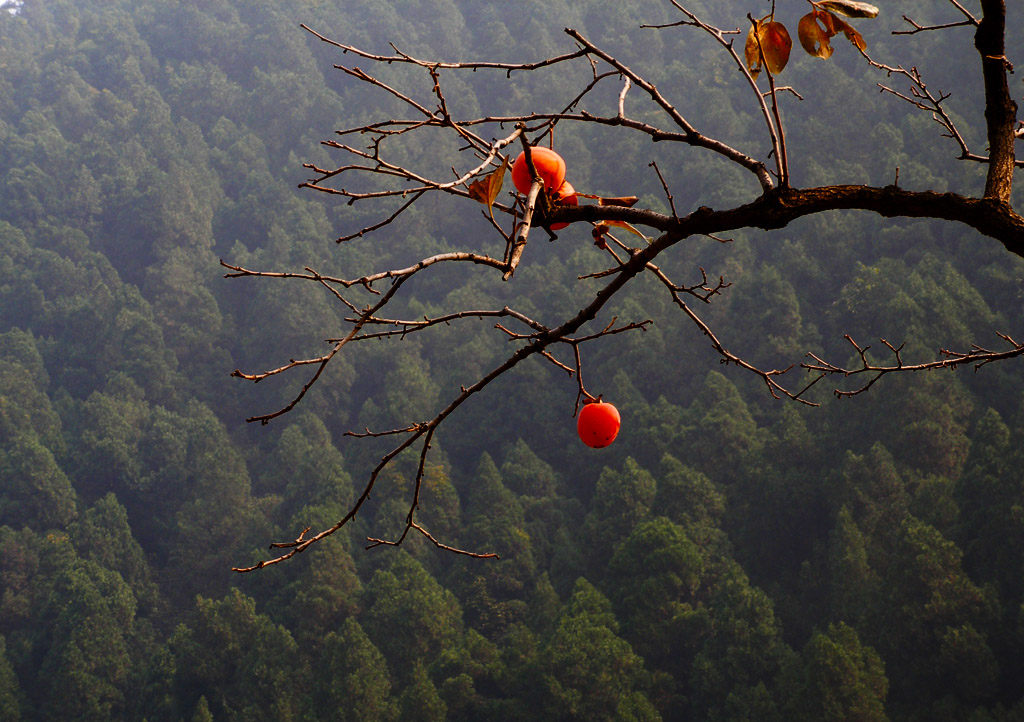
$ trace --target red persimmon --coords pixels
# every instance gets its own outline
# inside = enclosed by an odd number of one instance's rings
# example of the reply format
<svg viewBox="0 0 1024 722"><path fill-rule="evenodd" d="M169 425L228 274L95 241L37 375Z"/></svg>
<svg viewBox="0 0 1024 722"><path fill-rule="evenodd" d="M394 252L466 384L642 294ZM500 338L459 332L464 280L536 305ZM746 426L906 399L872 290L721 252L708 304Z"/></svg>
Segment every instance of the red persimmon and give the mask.
<svg viewBox="0 0 1024 722"><path fill-rule="evenodd" d="M584 405L578 414L577 427L578 433L584 444L593 448L602 448L611 444L616 437L620 427L620 416L615 406L609 403L598 401Z"/></svg>

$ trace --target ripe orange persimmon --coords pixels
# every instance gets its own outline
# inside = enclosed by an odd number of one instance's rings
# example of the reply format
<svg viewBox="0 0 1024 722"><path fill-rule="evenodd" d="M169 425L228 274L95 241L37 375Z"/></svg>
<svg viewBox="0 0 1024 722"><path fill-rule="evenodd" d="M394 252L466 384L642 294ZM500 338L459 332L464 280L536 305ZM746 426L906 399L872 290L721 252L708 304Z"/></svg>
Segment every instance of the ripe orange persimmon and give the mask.
<svg viewBox="0 0 1024 722"><path fill-rule="evenodd" d="M558 188L564 181L566 170L566 164L559 154L547 148L539 147L533 147L530 152L535 167L548 192ZM528 194L532 184L532 180L524 151L516 159L513 164L511 173L513 182L517 190L524 195Z"/></svg>
<svg viewBox="0 0 1024 722"><path fill-rule="evenodd" d="M611 444L616 437L620 427L620 415L614 405L601 401L585 404L578 414L577 427L578 435L584 444L593 448L602 448Z"/></svg>
<svg viewBox="0 0 1024 722"><path fill-rule="evenodd" d="M574 206L578 205L578 199L574 187L567 181L563 181L556 191L553 199L555 203ZM549 227L551 231L561 230L570 224L565 222L551 224Z"/></svg>

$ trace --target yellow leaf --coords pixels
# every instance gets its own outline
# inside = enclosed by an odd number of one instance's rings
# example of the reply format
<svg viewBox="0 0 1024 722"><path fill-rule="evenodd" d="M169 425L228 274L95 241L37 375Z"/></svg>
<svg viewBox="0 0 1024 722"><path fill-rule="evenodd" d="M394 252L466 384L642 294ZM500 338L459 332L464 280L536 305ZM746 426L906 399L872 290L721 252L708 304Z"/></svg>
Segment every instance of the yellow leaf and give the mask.
<svg viewBox="0 0 1024 722"><path fill-rule="evenodd" d="M761 21L758 21L751 26L746 39L744 51L748 69L755 80L758 77L761 66L761 58L758 46L757 36Z"/></svg>
<svg viewBox="0 0 1024 722"><path fill-rule="evenodd" d="M829 58L834 50L828 40L835 33L823 28L818 24L817 12L811 12L800 19L798 27L798 38L802 46L808 54L825 59Z"/></svg>
<svg viewBox="0 0 1024 722"><path fill-rule="evenodd" d="M880 11L877 7L864 2L859 2L852 0L822 0L816 4L820 7L847 17L858 18L876 18Z"/></svg>
<svg viewBox="0 0 1024 722"><path fill-rule="evenodd" d="M645 240L649 240L644 234L627 222L615 220L605 220L601 222L603 225L619 227L639 236Z"/></svg>
<svg viewBox="0 0 1024 722"><path fill-rule="evenodd" d="M493 221L493 204L501 190L505 173L509 165L509 161L507 157L503 160L501 167L494 171L483 179L475 181L469 185L468 190L470 197L488 206L488 210Z"/></svg>

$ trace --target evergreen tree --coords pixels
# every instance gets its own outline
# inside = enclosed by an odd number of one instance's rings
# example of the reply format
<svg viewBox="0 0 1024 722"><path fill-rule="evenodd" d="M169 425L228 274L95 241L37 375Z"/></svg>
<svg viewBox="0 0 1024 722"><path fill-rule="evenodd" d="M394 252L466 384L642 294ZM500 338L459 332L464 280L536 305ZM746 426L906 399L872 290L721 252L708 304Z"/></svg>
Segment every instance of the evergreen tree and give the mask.
<svg viewBox="0 0 1024 722"><path fill-rule="evenodd" d="M349 616L341 625L338 631L332 631L325 637L321 655L321 671L316 675L315 708L317 715L346 722L389 722L395 719L397 710L392 694L392 685L385 658L372 643L355 619Z"/></svg>
<svg viewBox="0 0 1024 722"><path fill-rule="evenodd" d="M884 707L888 685L882 660L873 649L862 645L855 630L844 622L829 626L826 632L816 632L804 647L800 660L795 663L793 686L786 690L788 697L786 707L787 718L795 721L834 722L889 722Z"/></svg>

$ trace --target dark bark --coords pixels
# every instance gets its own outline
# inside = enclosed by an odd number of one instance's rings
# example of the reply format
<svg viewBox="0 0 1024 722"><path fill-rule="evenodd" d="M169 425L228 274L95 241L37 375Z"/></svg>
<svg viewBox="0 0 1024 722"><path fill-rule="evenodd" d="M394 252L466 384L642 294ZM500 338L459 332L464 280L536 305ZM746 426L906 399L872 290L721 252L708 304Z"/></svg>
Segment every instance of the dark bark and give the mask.
<svg viewBox="0 0 1024 722"><path fill-rule="evenodd" d="M1005 55L1005 4L1003 0L982 0L983 17L975 36L975 45L981 57L986 99L985 116L986 120L990 162L984 194L985 198L1009 202L1014 169L1014 125L1016 120L1017 106L1010 94L1007 79L1007 69L1011 66Z"/></svg>
<svg viewBox="0 0 1024 722"><path fill-rule="evenodd" d="M832 210L862 210L874 212L885 217L930 218L961 222L1002 243L1010 253L1024 257L1024 218L1015 212L1007 202L992 198L971 198L952 193L904 190L896 186L877 187L857 185L836 185L803 189L777 189L748 204L733 209L718 211L703 207L679 219L639 209L598 206L559 207L551 213L551 220L618 220L653 227L679 238L697 234L721 233L749 227L778 229L801 217Z"/></svg>

